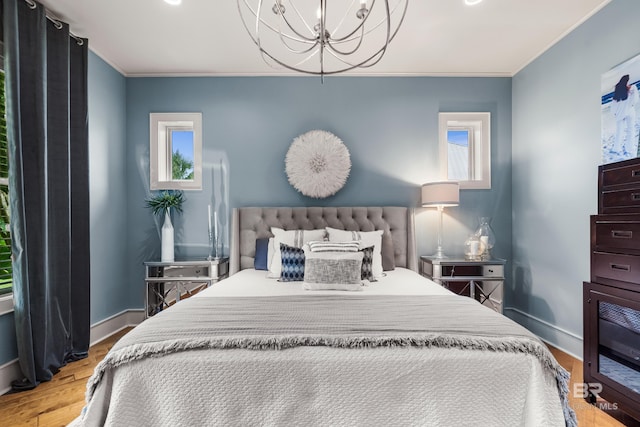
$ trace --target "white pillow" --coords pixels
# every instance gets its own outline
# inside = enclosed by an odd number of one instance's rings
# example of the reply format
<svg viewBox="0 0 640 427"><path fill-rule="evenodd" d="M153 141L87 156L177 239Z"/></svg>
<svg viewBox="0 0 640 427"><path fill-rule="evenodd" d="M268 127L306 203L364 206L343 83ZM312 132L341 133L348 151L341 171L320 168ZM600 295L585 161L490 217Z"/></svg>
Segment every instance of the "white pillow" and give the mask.
<svg viewBox="0 0 640 427"><path fill-rule="evenodd" d="M268 268L269 270L268 277L280 279L282 267L281 263L280 242L293 247L302 248L305 243L316 240L324 240L326 233L325 229L307 230L286 230L275 227L271 227L271 231L274 237L269 240L268 253Z"/></svg>
<svg viewBox="0 0 640 427"><path fill-rule="evenodd" d="M382 247L382 238L383 230L379 230L368 232L341 230L329 227L326 228L330 242L338 242L359 241L361 249L372 246L374 247L373 254L372 271L374 278L378 279L383 276L382 259L381 249Z"/></svg>

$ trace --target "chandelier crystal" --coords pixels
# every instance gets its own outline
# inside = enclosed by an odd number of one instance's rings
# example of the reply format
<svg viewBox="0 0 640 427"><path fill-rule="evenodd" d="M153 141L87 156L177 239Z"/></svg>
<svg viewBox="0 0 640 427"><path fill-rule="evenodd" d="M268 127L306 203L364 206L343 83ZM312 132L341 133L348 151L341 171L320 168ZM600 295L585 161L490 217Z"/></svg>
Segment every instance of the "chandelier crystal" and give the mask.
<svg viewBox="0 0 640 427"><path fill-rule="evenodd" d="M307 0L237 0L239 12L245 27L266 63L275 68L284 68L303 73L324 76L343 72L357 68L371 67L379 62L401 26L407 10L408 0L361 0L333 1L329 7L326 0L314 2Z"/></svg>

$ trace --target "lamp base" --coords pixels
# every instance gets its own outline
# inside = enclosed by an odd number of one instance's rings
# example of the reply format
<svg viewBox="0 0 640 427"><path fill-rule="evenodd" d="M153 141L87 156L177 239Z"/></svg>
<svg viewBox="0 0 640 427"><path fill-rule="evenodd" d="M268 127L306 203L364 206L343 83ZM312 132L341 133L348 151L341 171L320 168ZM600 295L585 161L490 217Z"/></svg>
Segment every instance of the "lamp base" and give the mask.
<svg viewBox="0 0 640 427"><path fill-rule="evenodd" d="M429 257L431 258L438 259L444 259L449 258L448 256L444 254L442 248L440 247L438 247L436 253L435 253Z"/></svg>

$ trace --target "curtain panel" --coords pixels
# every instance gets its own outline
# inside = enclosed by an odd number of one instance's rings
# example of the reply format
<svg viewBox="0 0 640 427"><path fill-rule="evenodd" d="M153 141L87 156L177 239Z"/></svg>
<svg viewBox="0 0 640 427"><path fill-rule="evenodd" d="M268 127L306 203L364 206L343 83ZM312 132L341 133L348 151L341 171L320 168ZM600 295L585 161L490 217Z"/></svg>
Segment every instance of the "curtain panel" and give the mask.
<svg viewBox="0 0 640 427"><path fill-rule="evenodd" d="M67 24L48 19L44 7L39 3L29 0L3 0L3 23L4 29L10 197L14 282L14 312L19 358L24 379L13 383L14 390L30 389L43 381L47 381L69 361L86 357L89 345L90 314L88 143L87 88L87 41L71 35Z"/></svg>

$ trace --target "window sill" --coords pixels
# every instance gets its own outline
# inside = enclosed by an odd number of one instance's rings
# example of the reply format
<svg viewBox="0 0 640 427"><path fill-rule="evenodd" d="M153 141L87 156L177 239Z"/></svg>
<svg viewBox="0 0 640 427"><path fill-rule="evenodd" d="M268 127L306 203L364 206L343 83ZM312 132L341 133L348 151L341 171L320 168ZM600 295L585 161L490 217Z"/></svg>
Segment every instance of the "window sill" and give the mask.
<svg viewBox="0 0 640 427"><path fill-rule="evenodd" d="M13 295L11 294L7 294L9 295L0 296L0 316L10 313L14 311L13 300Z"/></svg>

